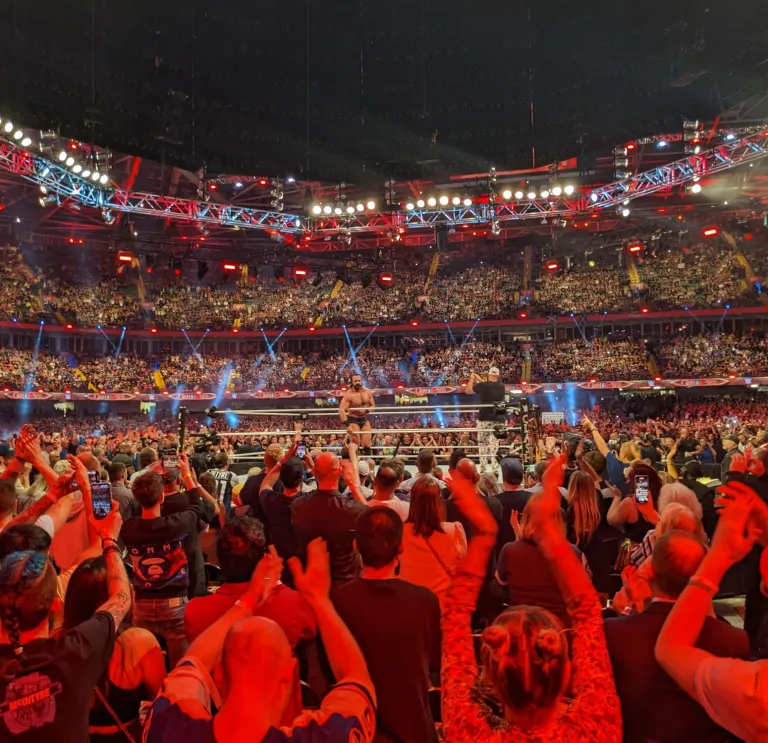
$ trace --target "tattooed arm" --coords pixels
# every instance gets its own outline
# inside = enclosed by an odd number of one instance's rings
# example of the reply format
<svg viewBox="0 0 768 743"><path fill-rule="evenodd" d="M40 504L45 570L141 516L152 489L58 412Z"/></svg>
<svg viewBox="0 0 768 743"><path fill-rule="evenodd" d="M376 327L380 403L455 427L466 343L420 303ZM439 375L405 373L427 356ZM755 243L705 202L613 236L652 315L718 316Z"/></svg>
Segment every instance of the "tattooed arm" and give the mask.
<svg viewBox="0 0 768 743"><path fill-rule="evenodd" d="M112 509L108 516L102 520L89 519L92 527L101 538L107 575L108 598L97 610L108 613L113 617L116 631L131 607L131 590L121 553L116 541L122 526L122 517L119 509L119 505L116 501L112 501Z"/></svg>

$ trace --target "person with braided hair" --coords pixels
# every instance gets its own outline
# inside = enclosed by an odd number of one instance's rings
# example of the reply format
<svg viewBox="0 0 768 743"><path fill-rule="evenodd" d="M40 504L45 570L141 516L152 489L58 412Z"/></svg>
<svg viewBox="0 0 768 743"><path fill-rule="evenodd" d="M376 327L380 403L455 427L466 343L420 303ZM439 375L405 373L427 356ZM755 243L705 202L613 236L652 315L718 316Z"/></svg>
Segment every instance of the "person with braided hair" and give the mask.
<svg viewBox="0 0 768 743"><path fill-rule="evenodd" d="M558 523L561 504L560 488L568 455L555 458L545 474L543 491L528 511L528 525L534 540L550 565L566 602L573 630L570 643L561 621L549 611L532 606L515 606L503 612L481 635L482 674L478 672L472 638L471 619L490 556L495 545L498 527L469 480L454 472L452 487L453 500L472 526L467 555L457 568L443 606L442 710L445 738L453 743L524 743L528 741L539 743L619 743L622 739L621 715L603 630L600 602L592 583ZM475 692L478 681L488 694L488 703ZM492 712L492 706L501 707L501 718ZM565 704L566 692L572 701Z"/></svg>
<svg viewBox="0 0 768 743"><path fill-rule="evenodd" d="M0 741L12 740L21 743L87 743L89 710L95 686L101 677L112 654L117 630L131 605L130 587L116 541L122 524L118 504L113 501L111 513L103 520L93 520L92 526L100 536L107 575L108 596L92 617L56 636L51 635L52 618L60 608L60 600L57 596L57 577L53 565L44 553L32 550L11 552L0 563Z"/></svg>

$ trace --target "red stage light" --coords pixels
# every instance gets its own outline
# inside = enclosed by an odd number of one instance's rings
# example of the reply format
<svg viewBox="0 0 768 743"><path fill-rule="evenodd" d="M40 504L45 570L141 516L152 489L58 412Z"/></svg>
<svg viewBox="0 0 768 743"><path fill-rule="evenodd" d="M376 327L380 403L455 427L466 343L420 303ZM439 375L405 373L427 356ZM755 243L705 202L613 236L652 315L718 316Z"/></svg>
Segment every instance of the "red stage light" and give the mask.
<svg viewBox="0 0 768 743"><path fill-rule="evenodd" d="M309 329L310 332L314 332L315 330L315 326L310 326Z"/></svg>
<svg viewBox="0 0 768 743"><path fill-rule="evenodd" d="M743 236L746 241L750 241L754 238L753 237L752 233L747 233Z"/></svg>
<svg viewBox="0 0 768 743"><path fill-rule="evenodd" d="M703 234L706 237L710 237L717 236L719 233L719 229L716 227L712 227L704 229Z"/></svg>
<svg viewBox="0 0 768 743"><path fill-rule="evenodd" d="M238 333L239 331L240 330L236 327L234 327L232 332L234 333Z"/></svg>
<svg viewBox="0 0 768 743"><path fill-rule="evenodd" d="M70 141L69 145L68 143L68 148L71 150L76 151L79 147L78 143L74 141Z"/></svg>
<svg viewBox="0 0 768 743"><path fill-rule="evenodd" d="M132 262L133 258L132 254L126 253L119 253L118 256L118 261L122 262L123 263L128 263Z"/></svg>
<svg viewBox="0 0 768 743"><path fill-rule="evenodd" d="M642 251L643 247L642 243L633 243L628 246L628 251L631 253L638 253Z"/></svg>
<svg viewBox="0 0 768 743"><path fill-rule="evenodd" d="M208 187L212 190L217 190L218 187L216 183L210 183Z"/></svg>
<svg viewBox="0 0 768 743"><path fill-rule="evenodd" d="M643 314L647 314L649 311L650 310L646 307L643 307L641 310L641 311Z"/></svg>
<svg viewBox="0 0 768 743"><path fill-rule="evenodd" d="M655 378L654 376L654 381L657 382L661 381L662 378L660 376L656 376Z"/></svg>
<svg viewBox="0 0 768 743"><path fill-rule="evenodd" d="M294 268L294 276L297 277L305 277L307 274L307 269L303 268L298 267Z"/></svg>
<svg viewBox="0 0 768 743"><path fill-rule="evenodd" d="M43 393L44 391L45 390L41 387L36 390L40 393Z"/></svg>
<svg viewBox="0 0 768 743"><path fill-rule="evenodd" d="M65 394L71 394L71 390L68 388L66 389L65 390Z"/></svg>
<svg viewBox="0 0 768 743"><path fill-rule="evenodd" d="M260 179L259 181L259 185L263 186L267 185L268 182L267 179Z"/></svg>
<svg viewBox="0 0 768 743"><path fill-rule="evenodd" d="M178 268L177 268L175 269L174 270L174 275L179 276L181 276L182 271Z"/></svg>
<svg viewBox="0 0 768 743"><path fill-rule="evenodd" d="M729 379L735 379L736 377L736 375L734 374L730 374L728 375Z"/></svg>
<svg viewBox="0 0 768 743"><path fill-rule="evenodd" d="M66 325L66 329L70 330L73 329L73 325L71 323L67 323Z"/></svg>
<svg viewBox="0 0 768 743"><path fill-rule="evenodd" d="M9 387L3 387L3 392L8 392L10 391Z"/></svg>
<svg viewBox="0 0 768 743"><path fill-rule="evenodd" d="M414 320L412 320L411 323L412 326L418 326L418 321Z"/></svg>
<svg viewBox="0 0 768 743"><path fill-rule="evenodd" d="M546 262L546 268L551 271L557 270L559 267L559 262L555 260L551 260Z"/></svg>
<svg viewBox="0 0 768 743"><path fill-rule="evenodd" d="M594 384L595 383L597 382L597 379L593 377L589 379L589 382Z"/></svg>
<svg viewBox="0 0 768 743"><path fill-rule="evenodd" d="M527 313L525 312L520 312L519 314L519 318L522 319L526 319L527 317Z"/></svg>
<svg viewBox="0 0 768 743"><path fill-rule="evenodd" d="M150 330L150 331L152 334L156 334L157 333L157 329L156 327L152 327Z"/></svg>
<svg viewBox="0 0 768 743"><path fill-rule="evenodd" d="M228 262L223 264L223 270L228 271L233 271L237 270L237 264Z"/></svg>
<svg viewBox="0 0 768 743"><path fill-rule="evenodd" d="M149 266L146 268L146 272L149 274L152 274L153 272L153 267Z"/></svg>
<svg viewBox="0 0 768 743"><path fill-rule="evenodd" d="M627 143L626 149L632 151L630 150L634 150L636 147L637 146L633 143L629 143L628 145Z"/></svg>

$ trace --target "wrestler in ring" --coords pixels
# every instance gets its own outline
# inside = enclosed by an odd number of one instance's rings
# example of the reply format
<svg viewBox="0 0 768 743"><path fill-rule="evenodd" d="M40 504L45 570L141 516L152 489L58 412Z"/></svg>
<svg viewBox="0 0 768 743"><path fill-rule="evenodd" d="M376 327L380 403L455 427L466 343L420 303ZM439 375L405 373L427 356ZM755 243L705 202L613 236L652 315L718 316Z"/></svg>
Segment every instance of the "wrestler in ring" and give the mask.
<svg viewBox="0 0 768 743"><path fill-rule="evenodd" d="M372 437L370 433L359 433L372 430L369 414L375 409L375 402L373 392L363 386L362 377L359 373L351 376L351 386L344 394L340 403L339 416L342 423L346 425L352 441L360 447L363 454L371 456L371 449Z"/></svg>

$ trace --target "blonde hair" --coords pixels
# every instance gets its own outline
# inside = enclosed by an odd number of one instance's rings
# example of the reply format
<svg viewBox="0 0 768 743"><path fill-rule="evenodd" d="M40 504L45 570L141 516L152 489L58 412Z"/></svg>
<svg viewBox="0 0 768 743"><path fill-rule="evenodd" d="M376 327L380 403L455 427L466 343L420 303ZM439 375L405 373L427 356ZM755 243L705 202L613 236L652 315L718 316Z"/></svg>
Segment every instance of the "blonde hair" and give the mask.
<svg viewBox="0 0 768 743"><path fill-rule="evenodd" d="M682 503L674 502L668 505L664 510L656 527L657 538L671 531L683 531L691 534L704 544L707 544L707 537L701 521L692 510Z"/></svg>
<svg viewBox="0 0 768 743"><path fill-rule="evenodd" d="M625 442L621 444L619 455L619 459L626 463L631 463L636 460L640 460L640 454L634 442Z"/></svg>
<svg viewBox="0 0 768 743"><path fill-rule="evenodd" d="M662 484L662 487L666 485L672 484L676 482L675 478L672 475L665 471L660 471L658 474Z"/></svg>
<svg viewBox="0 0 768 743"><path fill-rule="evenodd" d="M568 512L573 516L573 526L576 538L576 543L580 544L588 542L597 529L601 521L601 515L598 504L596 491L591 477L586 472L578 471L572 474L568 485L567 496L569 503Z"/></svg>
<svg viewBox="0 0 768 743"><path fill-rule="evenodd" d="M492 687L507 707L518 710L545 709L552 707L559 702L570 681L571 668L568 643L562 624L559 619L549 612L539 607L519 606L505 610L483 631L481 650L483 684Z"/></svg>
<svg viewBox="0 0 768 743"><path fill-rule="evenodd" d="M486 473L481 475L478 482L478 488L484 495L488 497L497 495L499 492L499 488L497 479L495 475L491 473Z"/></svg>

